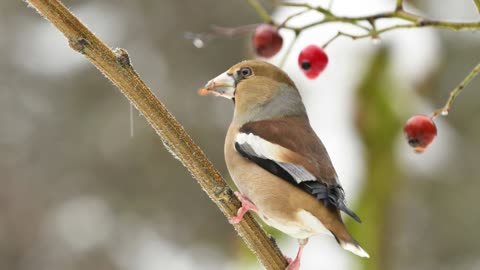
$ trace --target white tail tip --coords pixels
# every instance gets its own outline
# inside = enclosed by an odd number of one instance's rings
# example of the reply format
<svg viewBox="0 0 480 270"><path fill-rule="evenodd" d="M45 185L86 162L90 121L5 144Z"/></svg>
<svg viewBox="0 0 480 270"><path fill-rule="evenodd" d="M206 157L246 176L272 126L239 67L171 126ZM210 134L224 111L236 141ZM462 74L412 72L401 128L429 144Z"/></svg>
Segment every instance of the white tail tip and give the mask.
<svg viewBox="0 0 480 270"><path fill-rule="evenodd" d="M353 243L347 242L343 242L343 240L340 244L342 248L353 253L358 256L368 258L370 258L369 254L360 247L360 246Z"/></svg>

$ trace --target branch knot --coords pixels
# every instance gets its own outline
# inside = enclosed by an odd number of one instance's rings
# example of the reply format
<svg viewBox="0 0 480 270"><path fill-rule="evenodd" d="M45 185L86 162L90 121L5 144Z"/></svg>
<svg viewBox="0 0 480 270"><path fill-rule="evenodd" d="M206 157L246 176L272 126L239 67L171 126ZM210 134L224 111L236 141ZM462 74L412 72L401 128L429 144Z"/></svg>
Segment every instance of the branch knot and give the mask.
<svg viewBox="0 0 480 270"><path fill-rule="evenodd" d="M74 50L82 54L86 54L85 53L84 51L86 47L90 45L90 42L86 39L82 37L78 37L80 38L70 39L69 40L69 46Z"/></svg>
<svg viewBox="0 0 480 270"><path fill-rule="evenodd" d="M117 63L121 65L121 66L125 68L130 66L131 65L130 58L127 51L125 49L121 48L115 48L113 51L117 59Z"/></svg>
<svg viewBox="0 0 480 270"><path fill-rule="evenodd" d="M219 187L221 186L215 187L215 195L219 200L228 201L233 197L233 193L231 189L227 186L226 185L222 187Z"/></svg>

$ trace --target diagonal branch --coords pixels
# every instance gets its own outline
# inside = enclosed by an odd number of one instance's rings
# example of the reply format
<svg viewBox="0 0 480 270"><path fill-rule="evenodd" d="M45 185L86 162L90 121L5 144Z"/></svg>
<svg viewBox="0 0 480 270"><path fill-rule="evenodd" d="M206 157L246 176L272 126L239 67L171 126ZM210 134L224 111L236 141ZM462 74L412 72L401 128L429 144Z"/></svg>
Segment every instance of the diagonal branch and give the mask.
<svg viewBox="0 0 480 270"><path fill-rule="evenodd" d="M161 138L166 148L184 165L222 212L228 217L233 217L241 204L235 197L221 176L197 145L168 111L164 105L158 100L132 67L127 52L122 49L112 50L83 25L59 0L26 0L44 17L63 33L68 40L71 48L85 55L106 77L112 81L129 100L145 117ZM234 227L250 249L254 252L262 264L268 269L284 269L288 264L273 240L268 236L251 216L247 215L241 222Z"/></svg>

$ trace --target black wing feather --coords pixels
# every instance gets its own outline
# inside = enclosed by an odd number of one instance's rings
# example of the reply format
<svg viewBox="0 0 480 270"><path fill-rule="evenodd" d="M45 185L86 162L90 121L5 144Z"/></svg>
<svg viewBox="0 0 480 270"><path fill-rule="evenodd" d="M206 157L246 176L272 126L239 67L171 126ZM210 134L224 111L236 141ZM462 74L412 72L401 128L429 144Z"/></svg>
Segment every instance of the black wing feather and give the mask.
<svg viewBox="0 0 480 270"><path fill-rule="evenodd" d="M318 200L323 202L325 206L329 207L333 206L344 212L361 224L361 220L357 215L345 205L345 198L343 188L339 185L335 185L329 186L314 179L310 181L304 181L300 183L297 183L292 175L274 161L269 159L261 158L252 154L252 151L249 151L249 145L240 145L237 141L235 144L235 148L240 155L250 160L269 172L285 180L291 184L302 189L312 195Z"/></svg>
<svg viewBox="0 0 480 270"><path fill-rule="evenodd" d="M288 172L275 162L269 159L261 158L251 154L244 148L237 142L235 144L235 148L240 155L252 161L264 169L277 176L287 181L292 184L297 185L297 184L293 177Z"/></svg>

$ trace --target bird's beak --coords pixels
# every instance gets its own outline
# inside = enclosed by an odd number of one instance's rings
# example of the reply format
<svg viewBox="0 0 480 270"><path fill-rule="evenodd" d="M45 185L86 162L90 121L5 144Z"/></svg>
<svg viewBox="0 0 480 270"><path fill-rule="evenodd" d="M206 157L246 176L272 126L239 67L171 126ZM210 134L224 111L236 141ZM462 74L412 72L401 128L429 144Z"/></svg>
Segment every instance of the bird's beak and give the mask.
<svg viewBox="0 0 480 270"><path fill-rule="evenodd" d="M235 81L232 75L228 75L226 71L215 78L209 81L204 88L199 89L199 94L203 96L206 95L211 94L224 97L230 99L234 98L235 86Z"/></svg>

